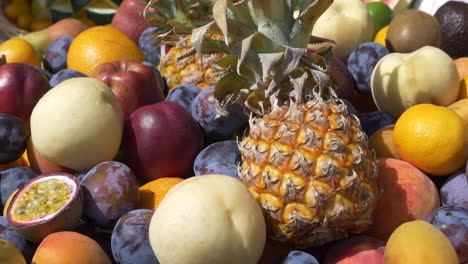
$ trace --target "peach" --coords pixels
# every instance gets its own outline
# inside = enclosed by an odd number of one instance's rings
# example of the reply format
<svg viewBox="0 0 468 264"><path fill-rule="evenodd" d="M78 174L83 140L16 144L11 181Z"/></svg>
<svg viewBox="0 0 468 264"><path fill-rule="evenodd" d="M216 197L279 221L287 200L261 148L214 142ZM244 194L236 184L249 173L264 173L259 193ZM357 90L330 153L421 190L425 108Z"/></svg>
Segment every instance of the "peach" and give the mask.
<svg viewBox="0 0 468 264"><path fill-rule="evenodd" d="M432 225L422 220L416 220L401 224L391 235L384 250L384 260L385 264L398 264L402 263L421 264L433 263L458 264L459 262L456 251L450 241L442 232Z"/></svg>
<svg viewBox="0 0 468 264"><path fill-rule="evenodd" d="M468 76L465 76L461 81L459 94L458 96L458 100L459 100L463 99L468 98Z"/></svg>
<svg viewBox="0 0 468 264"><path fill-rule="evenodd" d="M466 77L468 76L468 57L463 57L455 60L454 61L455 64L459 74L460 80L462 80Z"/></svg>
<svg viewBox="0 0 468 264"><path fill-rule="evenodd" d="M75 171L64 167L50 161L43 157L33 145L31 138L29 138L27 146L27 153L31 169L33 169L36 173L40 174L51 173L65 172L66 173L74 173Z"/></svg>
<svg viewBox="0 0 468 264"><path fill-rule="evenodd" d="M430 215L432 211L440 206L440 200L438 191L435 185L427 175L406 161L389 158L377 158L377 166L379 170L379 179L378 183L383 192L381 197L374 212L374 221L367 233L372 236L386 241L390 235L397 227L403 223L419 219L424 219Z"/></svg>
<svg viewBox="0 0 468 264"><path fill-rule="evenodd" d="M32 259L32 263L37 264L60 264L64 263L71 264L103 264L112 263L104 251L95 240L81 234L74 232L64 231L50 234L40 243Z"/></svg>
<svg viewBox="0 0 468 264"><path fill-rule="evenodd" d="M396 149L393 141L393 137L394 125L390 125L377 130L369 139L369 145L375 152L377 158L390 158L401 159Z"/></svg>
<svg viewBox="0 0 468 264"><path fill-rule="evenodd" d="M374 264L383 264L383 258L385 242L368 236L360 235L335 242L329 249L325 258L324 264L357 264L361 263Z"/></svg>

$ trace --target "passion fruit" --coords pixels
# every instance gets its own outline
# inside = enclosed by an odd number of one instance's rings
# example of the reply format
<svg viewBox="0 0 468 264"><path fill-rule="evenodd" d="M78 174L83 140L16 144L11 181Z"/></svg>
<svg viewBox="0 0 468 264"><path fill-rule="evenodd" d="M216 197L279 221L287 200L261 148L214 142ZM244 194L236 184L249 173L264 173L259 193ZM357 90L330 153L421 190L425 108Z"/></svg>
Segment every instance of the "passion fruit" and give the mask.
<svg viewBox="0 0 468 264"><path fill-rule="evenodd" d="M11 226L27 240L35 243L39 242L49 234L54 232L70 230L78 226L83 210L83 197L79 181L73 175L65 173L57 173L55 174L45 174L37 177L24 184L17 192L12 199L7 209L6 217Z"/></svg>

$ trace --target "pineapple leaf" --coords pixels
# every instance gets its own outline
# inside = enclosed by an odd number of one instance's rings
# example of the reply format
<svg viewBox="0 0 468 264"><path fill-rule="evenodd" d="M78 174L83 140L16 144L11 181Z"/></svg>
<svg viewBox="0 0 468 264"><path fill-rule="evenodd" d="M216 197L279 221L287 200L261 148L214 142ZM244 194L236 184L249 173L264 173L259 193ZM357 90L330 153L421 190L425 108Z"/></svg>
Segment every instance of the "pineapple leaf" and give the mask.
<svg viewBox="0 0 468 264"><path fill-rule="evenodd" d="M214 20L222 32L224 37L225 43L228 44L228 29L226 13L227 11L227 0L217 0L213 7L213 16Z"/></svg>
<svg viewBox="0 0 468 264"><path fill-rule="evenodd" d="M235 73L231 72L223 76L217 83L215 87L214 94L215 99L219 102L224 106L229 104L234 103L238 100L241 95L241 90L245 89L249 87L248 81L243 78ZM223 115L223 113L221 112L218 114Z"/></svg>
<svg viewBox="0 0 468 264"><path fill-rule="evenodd" d="M262 65L262 75L263 73L262 80L263 82L267 82L268 76L270 76L270 70L272 69L273 65L277 64L281 59L283 55L282 51L277 53L266 53L258 54L260 61Z"/></svg>
<svg viewBox="0 0 468 264"><path fill-rule="evenodd" d="M199 57L200 61L200 65L203 65L203 63L202 48L206 32L210 29L210 27L214 25L214 21L211 22L201 27L194 29L192 35L191 39L192 45Z"/></svg>
<svg viewBox="0 0 468 264"><path fill-rule="evenodd" d="M231 12L234 20L238 21L244 25L250 27L251 29L255 29L256 27L254 20L251 15L248 4L248 0L241 0L234 3L229 3L229 9Z"/></svg>
<svg viewBox="0 0 468 264"><path fill-rule="evenodd" d="M229 56L225 56L219 59L215 62L214 62L213 66L218 68L228 70L233 69L237 67L237 56L227 55Z"/></svg>
<svg viewBox="0 0 468 264"><path fill-rule="evenodd" d="M247 54L247 53L250 49L253 39L258 33L259 32L257 32L242 40L241 46L241 50L237 65L237 72L240 76L240 67L242 64Z"/></svg>
<svg viewBox="0 0 468 264"><path fill-rule="evenodd" d="M293 29L294 38L292 38L291 45L295 47L305 47L309 41L314 25L317 20L329 7L332 4L333 0L307 0L303 2L303 7L298 17L295 22Z"/></svg>
<svg viewBox="0 0 468 264"><path fill-rule="evenodd" d="M290 82L292 83L293 87L293 91L290 92L290 97L294 99L295 103L300 104L302 100L303 96L303 92L305 85L305 83L308 78L308 74L309 73L305 72L300 77L296 78L295 78L292 76L290 76Z"/></svg>

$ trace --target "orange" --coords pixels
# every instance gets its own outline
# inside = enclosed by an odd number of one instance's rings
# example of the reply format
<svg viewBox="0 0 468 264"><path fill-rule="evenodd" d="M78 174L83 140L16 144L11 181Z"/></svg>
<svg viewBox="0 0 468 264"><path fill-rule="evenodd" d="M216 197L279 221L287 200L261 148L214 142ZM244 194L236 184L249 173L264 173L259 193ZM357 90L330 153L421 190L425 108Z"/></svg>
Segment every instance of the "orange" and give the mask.
<svg viewBox="0 0 468 264"><path fill-rule="evenodd" d="M16 25L20 28L27 31L30 31L31 25L33 19L32 14L28 12L29 13L23 13L18 16L16 20Z"/></svg>
<svg viewBox="0 0 468 264"><path fill-rule="evenodd" d="M27 152L25 151L20 158L10 163L4 164L0 164L0 171L15 167L30 167L29 158L28 160Z"/></svg>
<svg viewBox="0 0 468 264"><path fill-rule="evenodd" d="M369 137L368 144L375 152L377 158L389 158L400 159L400 158L394 144L393 139L394 129L394 125L390 125L379 129Z"/></svg>
<svg viewBox="0 0 468 264"><path fill-rule="evenodd" d="M97 66L103 63L124 60L131 60L144 61L144 57L137 44L130 39L126 34L110 26L94 26L84 31L77 35L70 45L67 58L67 68L79 71L89 76L91 76Z"/></svg>
<svg viewBox="0 0 468 264"><path fill-rule="evenodd" d="M463 118L454 111L445 107L428 104L418 104L406 110L398 119L395 125L393 138L395 146L401 158L427 173L434 175L447 175L456 171L464 166L468 159L468 128L465 124Z"/></svg>
<svg viewBox="0 0 468 264"><path fill-rule="evenodd" d="M0 44L0 57L3 53L6 57L7 63L16 63L14 62L28 63L32 65L40 67L41 64L39 56L36 52L31 44L25 40L18 38L12 38Z"/></svg>
<svg viewBox="0 0 468 264"><path fill-rule="evenodd" d="M156 209L168 191L174 186L179 183L185 179L174 177L164 177L149 182L145 184L139 188L140 197L139 204L139 208L144 209L156 210Z"/></svg>
<svg viewBox="0 0 468 264"><path fill-rule="evenodd" d="M384 46L386 46L385 41L387 34L389 26L388 25L383 27L377 32L377 34L375 36L374 41Z"/></svg>
<svg viewBox="0 0 468 264"><path fill-rule="evenodd" d="M465 76L461 82L460 89L457 101L463 99L468 98L468 76L466 76L466 78Z"/></svg>
<svg viewBox="0 0 468 264"><path fill-rule="evenodd" d="M11 21L16 21L16 20L20 14L27 13L31 13L31 8L27 2L25 1L12 1L12 2L6 5L3 11L4 11L5 16Z"/></svg>

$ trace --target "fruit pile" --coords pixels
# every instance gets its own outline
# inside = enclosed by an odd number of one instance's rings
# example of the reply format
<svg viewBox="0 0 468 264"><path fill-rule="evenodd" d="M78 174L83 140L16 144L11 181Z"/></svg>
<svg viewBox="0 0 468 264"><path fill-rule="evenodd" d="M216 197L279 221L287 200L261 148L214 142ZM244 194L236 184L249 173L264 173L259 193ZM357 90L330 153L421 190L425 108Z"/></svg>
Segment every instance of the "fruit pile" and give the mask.
<svg viewBox="0 0 468 264"><path fill-rule="evenodd" d="M449 0L435 7L426 1L296 0L195 1L87 0L60 1L13 0L2 6L6 17L28 32L0 42L0 205L0 264L103 264L112 263L165 264L230 263L293 264L468 263L468 45L468 2ZM32 27L35 16L51 21L40 28Z"/></svg>

